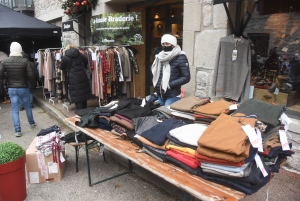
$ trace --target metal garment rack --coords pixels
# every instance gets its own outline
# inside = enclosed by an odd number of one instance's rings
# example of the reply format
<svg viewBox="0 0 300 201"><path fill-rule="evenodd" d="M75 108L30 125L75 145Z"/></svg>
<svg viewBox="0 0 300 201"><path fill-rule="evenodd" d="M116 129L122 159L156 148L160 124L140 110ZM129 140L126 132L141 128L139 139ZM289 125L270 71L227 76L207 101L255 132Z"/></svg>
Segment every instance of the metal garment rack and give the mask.
<svg viewBox="0 0 300 201"><path fill-rule="evenodd" d="M97 61L101 62L101 59L97 59L97 52L105 50L109 48L123 47L127 47L130 45L123 45L111 46L103 45L95 46L97 45L94 45L90 46L78 46L79 49L84 48L94 48L96 49L91 52L96 54L96 68L98 68L99 63ZM101 107L101 103L100 96L102 88L101 87L99 82L98 93L98 106ZM67 109L67 110L69 113L68 102L64 101L63 106L63 107ZM136 96L135 91L135 84L134 85L134 97ZM98 79L100 82L100 76L98 72ZM53 101L51 97L50 96L49 102L52 101ZM135 83L134 75L133 78L133 82ZM46 97L44 95L45 99L46 101ZM54 48L52 49L56 49L58 48ZM64 48L59 48L62 49ZM54 101L53 104L54 106Z"/></svg>
<svg viewBox="0 0 300 201"><path fill-rule="evenodd" d="M96 59L97 57L97 51L99 51L99 47L101 46L80 46L77 48L96 48L94 53L96 54ZM101 87L99 83L97 84L99 84L98 91L99 96L98 99L98 104L100 108L101 106L100 95ZM100 82L100 76L98 71L98 79ZM96 68L98 68L97 62L97 58L96 61Z"/></svg>
<svg viewBox="0 0 300 201"><path fill-rule="evenodd" d="M98 46L92 46L92 47L96 47L95 54L96 52L96 58L97 56L97 52L99 51L103 51L108 49L109 48L125 47L127 47L130 45L122 45L110 46L104 45L100 45ZM98 91L99 96L98 99L99 108L100 107L101 107L100 93L102 89L100 85ZM134 97L136 97L135 87L135 83L134 74L132 78L133 79L134 93ZM98 79L100 82L100 76L98 72ZM89 47L91 46L80 46L83 47ZM101 63L101 58L100 61ZM97 62L96 63L97 65Z"/></svg>
<svg viewBox="0 0 300 201"><path fill-rule="evenodd" d="M41 86L43 90L43 96L45 100L47 99L46 94L49 94L49 104L51 101L54 106L54 100L52 99L56 97L51 97L51 96L50 92L45 92L44 88L44 84L42 81L43 85ZM37 50L37 52L41 51L50 50L60 50L63 48L61 47L59 48L51 48L41 49Z"/></svg>

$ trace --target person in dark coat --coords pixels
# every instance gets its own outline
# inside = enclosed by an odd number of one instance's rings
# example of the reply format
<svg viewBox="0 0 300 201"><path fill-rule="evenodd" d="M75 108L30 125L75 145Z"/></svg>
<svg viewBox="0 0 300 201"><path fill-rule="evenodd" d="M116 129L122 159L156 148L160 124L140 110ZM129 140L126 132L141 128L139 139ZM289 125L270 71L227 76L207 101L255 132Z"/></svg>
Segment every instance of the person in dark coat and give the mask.
<svg viewBox="0 0 300 201"><path fill-rule="evenodd" d="M161 37L162 51L156 54L155 59L152 65L151 69L153 76L152 82L156 92L158 96L158 100L161 105L168 106L182 98L181 97L181 89L182 85L187 84L191 79L190 72L188 60L184 52L182 52L180 47L177 43L177 39L172 35L166 34Z"/></svg>
<svg viewBox="0 0 300 201"><path fill-rule="evenodd" d="M27 58L23 58L22 51L22 46L16 42L12 42L10 48L10 53L9 57L3 60L0 64L0 80L7 74L7 78L8 82L7 81L8 93L10 98L12 109L12 117L14 125L15 131L15 137L21 137L21 127L19 115L19 104L21 99L23 104L26 111L27 118L31 128L34 128L36 125L33 116L32 110L30 106L30 95L28 82L34 82L34 74L31 67L30 63Z"/></svg>
<svg viewBox="0 0 300 201"><path fill-rule="evenodd" d="M0 91L1 96L0 98L2 102L3 100L2 104L10 104L10 101L9 96L7 90L7 77L6 75L1 79L0 80ZM8 57L9 56L5 53L1 51L0 52L0 64L1 62L1 61Z"/></svg>
<svg viewBox="0 0 300 201"><path fill-rule="evenodd" d="M87 67L88 61L86 57L76 48L77 47L69 43L65 49L65 54L63 57L62 56L60 69L66 71L68 71L67 72L69 91L70 98L72 103L75 103L76 109L76 110L83 109L87 108L87 100L91 99L92 95L90 83L85 70Z"/></svg>
<svg viewBox="0 0 300 201"><path fill-rule="evenodd" d="M34 75L34 78L31 84L31 82L28 82L30 93L30 104L32 108L34 107L33 104L33 97L34 91L37 86L37 82L39 78L39 75L37 67L38 63L36 62L34 63L30 61L30 56L27 54L23 52L23 54L22 52L23 58L27 58L29 61L31 65L32 70ZM24 109L24 107L21 100L20 101L20 105L19 107L20 111L23 111Z"/></svg>

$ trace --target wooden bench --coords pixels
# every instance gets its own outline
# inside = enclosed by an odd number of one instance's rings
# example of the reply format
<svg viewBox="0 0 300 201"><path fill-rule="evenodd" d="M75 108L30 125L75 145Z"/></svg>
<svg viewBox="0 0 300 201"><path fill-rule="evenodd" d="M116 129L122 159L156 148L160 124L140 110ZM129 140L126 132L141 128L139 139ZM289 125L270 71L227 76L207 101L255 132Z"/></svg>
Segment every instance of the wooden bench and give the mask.
<svg viewBox="0 0 300 201"><path fill-rule="evenodd" d="M169 163L165 163L159 162L155 159L147 154L141 153L136 153L136 146L135 146L127 140L122 140L116 139L116 135L115 135L108 131L103 130L99 128L98 129L75 127L75 121L80 121L74 117L72 117L65 120L67 123L75 128L80 130L85 133L89 136L100 142L105 146L110 148L113 152L129 160L129 171L120 174L111 178L123 175L131 171L132 167L132 162L142 167L151 172L170 183L181 189L185 192L184 198L190 199L192 195L193 196L201 200L224 200L228 201L235 200L242 200L246 194L243 193L216 183L208 181L198 176L190 174L186 171L181 168ZM104 179L91 185L90 175L89 176L89 182L90 186L107 180L112 178ZM89 165L88 156L88 150L87 153L87 162ZM88 166L88 174L90 174L89 169Z"/></svg>

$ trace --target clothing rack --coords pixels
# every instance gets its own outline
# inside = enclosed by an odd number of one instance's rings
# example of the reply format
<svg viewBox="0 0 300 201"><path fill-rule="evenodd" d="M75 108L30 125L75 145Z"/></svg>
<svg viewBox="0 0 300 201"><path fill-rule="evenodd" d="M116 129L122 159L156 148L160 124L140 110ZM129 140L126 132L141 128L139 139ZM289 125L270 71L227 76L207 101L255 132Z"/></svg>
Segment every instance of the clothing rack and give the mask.
<svg viewBox="0 0 300 201"><path fill-rule="evenodd" d="M67 104L71 104L69 103L64 101L63 105L64 106L62 107L67 109L67 112L69 112L69 108L68 108Z"/></svg>
<svg viewBox="0 0 300 201"><path fill-rule="evenodd" d="M88 48L92 47L96 48L94 53L96 53L98 51L102 51L109 48L123 47L127 47L130 45L119 45L115 46L99 45L94 45L92 46L79 46L79 48L83 48L87 47ZM99 107L101 107L100 93L101 87L98 87L98 95L99 93L98 102ZM98 73L98 80L100 80L100 77ZM135 90L134 91L134 98L135 96ZM133 77L133 83L134 81L134 75ZM135 84L134 87L135 88Z"/></svg>
<svg viewBox="0 0 300 201"><path fill-rule="evenodd" d="M49 104L51 101L54 106L54 102L53 97L52 98L50 92L45 92L44 87L45 86L41 86L43 89L43 96L45 100L47 99L46 94L49 94ZM38 49L37 52L41 51L50 50L60 50L63 48L61 47L59 48L50 48L42 49Z"/></svg>
<svg viewBox="0 0 300 201"><path fill-rule="evenodd" d="M51 48L41 49L37 50L37 52L43 50L48 50L46 49L53 50L59 50L63 48L61 47L59 48Z"/></svg>
<svg viewBox="0 0 300 201"><path fill-rule="evenodd" d="M97 53L98 51L102 51L111 48L124 47L128 47L131 45L116 45L112 46L104 45L94 45L90 46L77 46L78 49L85 48L95 48L95 50L92 49L92 53ZM48 94L50 95L49 102L50 103L51 101L54 106L54 100L52 99L56 97L51 97L51 92L45 92L44 87L45 86L40 86L43 87L43 94L45 101L47 97L45 96ZM37 50L37 52L41 51L50 50L64 50L65 48L66 47L62 47L58 48L49 48L41 49ZM98 89L98 95L99 93L98 102L99 107L103 107L101 105L100 93L102 89L101 90L101 86L99 86ZM69 113L69 108L67 107L71 104L67 101L63 101L63 108L65 108ZM135 89L135 83L134 86L134 97L136 96ZM135 82L135 79L133 74L132 81ZM98 58L96 54L96 61L98 60L99 62L99 56ZM100 80L100 76L98 73L98 80ZM41 84L44 85L44 84L45 83Z"/></svg>

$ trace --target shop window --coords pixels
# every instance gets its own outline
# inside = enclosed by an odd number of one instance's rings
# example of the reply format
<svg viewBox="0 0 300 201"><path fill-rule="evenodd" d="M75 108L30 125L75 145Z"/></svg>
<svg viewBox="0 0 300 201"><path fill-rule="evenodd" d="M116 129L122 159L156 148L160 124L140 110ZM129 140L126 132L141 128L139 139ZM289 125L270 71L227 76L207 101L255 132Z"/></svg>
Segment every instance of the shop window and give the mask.
<svg viewBox="0 0 300 201"><path fill-rule="evenodd" d="M165 18L165 12L166 14L165 10L166 10L165 6L159 6L161 7L152 8L150 11L149 18L154 20L162 18Z"/></svg>
<svg viewBox="0 0 300 201"><path fill-rule="evenodd" d="M278 13L298 12L300 12L300 4L299 0L264 0L259 2L258 7L259 14L264 15Z"/></svg>
<svg viewBox="0 0 300 201"><path fill-rule="evenodd" d="M166 33L174 35L177 39L178 45L182 48L183 23L183 2L175 2L177 3L166 4L148 8L147 15L148 24L147 31L148 35L147 36L147 45L148 43L147 50L146 59L147 67L150 68L155 58L155 54L161 51L161 37ZM148 73L146 76L146 82L147 84L146 89L146 93L149 94L153 93L154 90L152 84L152 74ZM150 72L150 69L145 72Z"/></svg>

